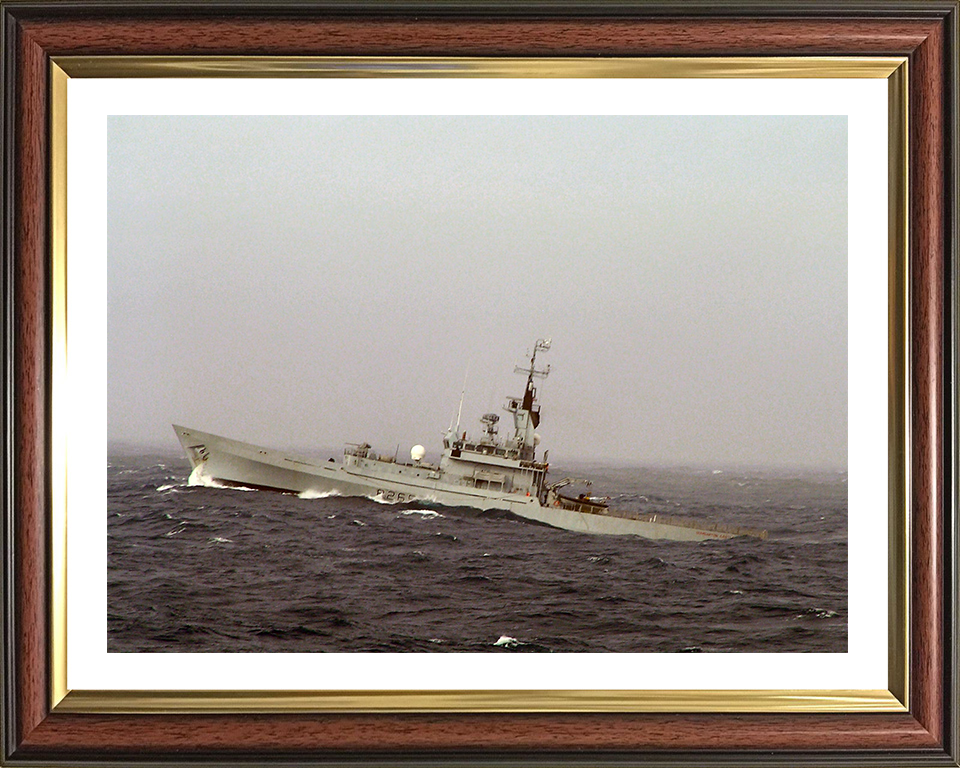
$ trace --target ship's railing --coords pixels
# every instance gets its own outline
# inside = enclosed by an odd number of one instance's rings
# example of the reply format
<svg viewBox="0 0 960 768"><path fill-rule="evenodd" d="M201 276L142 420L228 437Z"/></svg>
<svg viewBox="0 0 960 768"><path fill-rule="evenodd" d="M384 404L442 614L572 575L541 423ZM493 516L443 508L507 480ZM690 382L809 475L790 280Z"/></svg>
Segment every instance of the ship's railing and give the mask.
<svg viewBox="0 0 960 768"><path fill-rule="evenodd" d="M344 456L353 456L359 458L369 458L371 446L365 442L360 444L348 444L344 449Z"/></svg>
<svg viewBox="0 0 960 768"><path fill-rule="evenodd" d="M559 497L561 507L569 510L586 513L601 514L608 514L609 509L606 504L585 500L580 500L570 499L566 497Z"/></svg>
<svg viewBox="0 0 960 768"><path fill-rule="evenodd" d="M517 451L500 446L487 443L470 443L462 441L454 445L464 451L486 455L502 456L508 458L516 458Z"/></svg>
<svg viewBox="0 0 960 768"><path fill-rule="evenodd" d="M766 530L728 525L717 523L693 520L686 518L657 514L632 513L620 510L600 509L595 508L580 510L587 512L643 522L664 524L683 528L729 534L736 536L749 536L767 540L768 535Z"/></svg>

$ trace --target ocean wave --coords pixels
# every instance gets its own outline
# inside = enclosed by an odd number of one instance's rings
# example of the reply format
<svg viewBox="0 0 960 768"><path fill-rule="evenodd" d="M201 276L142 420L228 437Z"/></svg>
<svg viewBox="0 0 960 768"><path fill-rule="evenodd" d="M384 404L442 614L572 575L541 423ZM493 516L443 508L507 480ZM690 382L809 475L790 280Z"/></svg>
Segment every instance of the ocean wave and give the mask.
<svg viewBox="0 0 960 768"><path fill-rule="evenodd" d="M341 495L339 491L334 490L326 491L318 491L309 489L297 494L300 499L322 499Z"/></svg>
<svg viewBox="0 0 960 768"><path fill-rule="evenodd" d="M624 493L624 506L665 514L677 503L692 515L778 531L777 541L709 541L702 544L574 534L527 522L506 512L483 512L413 499L387 509L368 499L340 497L307 502L292 493L227 493L216 488L188 488L191 466L181 457L165 471L153 455L139 460L137 472L119 476L130 464L112 467L108 476L108 648L116 652L461 652L496 654L682 652L846 652L848 611L846 570L846 485L805 485L764 479L744 498L734 482L749 479L736 473L666 476L649 473L638 481L625 469L603 490ZM790 505L807 505L807 510L785 513ZM206 462L206 471L214 476L217 462Z"/></svg>
<svg viewBox="0 0 960 768"><path fill-rule="evenodd" d="M835 618L840 614L836 611L818 607L812 607L805 609L799 618L804 618L810 616L820 619Z"/></svg>
<svg viewBox="0 0 960 768"><path fill-rule="evenodd" d="M418 515L424 518L443 518L444 516L434 510L424 509L411 509L407 510L402 510L399 514L407 516Z"/></svg>
<svg viewBox="0 0 960 768"><path fill-rule="evenodd" d="M223 487L207 475L203 470L203 465L199 465L194 467L189 476L187 483L190 486Z"/></svg>
<svg viewBox="0 0 960 768"><path fill-rule="evenodd" d="M257 489L239 485L229 485L222 483L206 474L202 464L193 469L187 481L187 486L196 486L212 488L234 490L251 492Z"/></svg>

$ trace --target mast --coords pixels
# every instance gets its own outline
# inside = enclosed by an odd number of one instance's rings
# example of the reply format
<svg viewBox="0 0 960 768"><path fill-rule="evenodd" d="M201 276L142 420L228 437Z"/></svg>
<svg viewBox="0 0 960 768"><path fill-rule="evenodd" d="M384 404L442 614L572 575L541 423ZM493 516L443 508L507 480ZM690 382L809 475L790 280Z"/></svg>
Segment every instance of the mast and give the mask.
<svg viewBox="0 0 960 768"><path fill-rule="evenodd" d="M551 339L537 339L530 357L529 367L515 366L515 373L527 374L526 387L522 398L510 398L504 409L513 414L515 426L514 442L523 459L532 460L535 452L536 440L534 431L541 421L539 407L536 403L536 389L534 379L545 379L551 370L549 365L542 369L536 369L536 357L538 352L550 350Z"/></svg>
<svg viewBox="0 0 960 768"><path fill-rule="evenodd" d="M456 427L455 434L459 434L461 420L462 408L465 392L465 390L469 368L465 372L464 381L459 405L458 409Z"/></svg>
<svg viewBox="0 0 960 768"><path fill-rule="evenodd" d="M548 364L545 369L537 370L535 366L537 351L549 351L551 344L551 339L546 339L538 339L535 344L531 355L529 368L515 367L515 373L527 373L526 387L521 407L531 413L533 417L533 426L537 427L539 423L539 409L534 413L533 408L536 398L536 390L533 384L533 378L545 379L551 370Z"/></svg>

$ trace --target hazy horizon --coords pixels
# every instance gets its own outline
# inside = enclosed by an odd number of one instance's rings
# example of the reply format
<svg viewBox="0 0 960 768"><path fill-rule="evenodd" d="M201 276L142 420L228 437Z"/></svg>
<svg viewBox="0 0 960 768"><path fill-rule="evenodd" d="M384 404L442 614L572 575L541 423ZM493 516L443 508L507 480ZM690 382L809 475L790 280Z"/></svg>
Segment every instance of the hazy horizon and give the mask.
<svg viewBox="0 0 960 768"><path fill-rule="evenodd" d="M719 472L726 474L809 475L829 475L846 476L847 468L824 464L756 464L720 461L703 463L667 462L646 461L640 460L558 456L551 451L549 458L552 470L562 470L564 466L585 468L624 469L636 468L654 471L706 473ZM190 463L176 439L169 441L154 443L139 443L123 441L108 441L107 457L153 456L184 460L184 464ZM324 459L328 457L339 457L347 443L337 446L268 444L266 447L309 458ZM436 462L442 456L440 443L432 450L428 450L424 459L428 462ZM382 453L392 455L393 448L383 445ZM400 460L406 459L401 445Z"/></svg>
<svg viewBox="0 0 960 768"><path fill-rule="evenodd" d="M171 423L278 448L340 447L346 442L370 442L378 452L405 455L416 442L436 456L443 432L455 418L466 375L461 428L479 434L481 413L499 412L502 435L510 431L502 399L522 392L523 378L513 373L539 337L552 337L553 347L537 359L553 369L540 388L542 445L555 461L606 461L621 465L845 469L847 462L847 118L843 117L111 117L108 130L108 373L109 443L178 448Z"/></svg>

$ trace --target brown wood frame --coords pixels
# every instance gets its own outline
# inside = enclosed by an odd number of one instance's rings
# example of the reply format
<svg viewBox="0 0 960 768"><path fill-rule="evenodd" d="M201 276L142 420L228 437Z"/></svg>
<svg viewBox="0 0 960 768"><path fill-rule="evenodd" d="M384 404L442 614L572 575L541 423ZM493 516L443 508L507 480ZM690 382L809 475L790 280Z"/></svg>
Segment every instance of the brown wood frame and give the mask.
<svg viewBox="0 0 960 768"><path fill-rule="evenodd" d="M3 267L4 515L3 728L0 761L10 765L190 763L537 764L543 763L837 765L958 765L955 302L957 199L957 1L850 3L787 0L777 5L736 2L670 4L607 2L585 3L387 4L207 1L200 2L80 0L7 1L2 6ZM50 278L48 237L49 69L51 56L111 54L536 56L879 55L909 57L910 234L911 426L909 445L912 485L910 711L900 714L691 714L99 715L50 712L48 607Z"/></svg>

